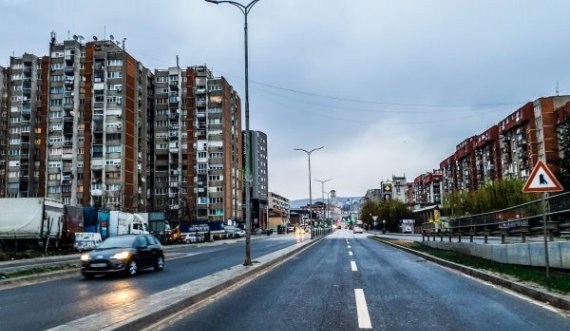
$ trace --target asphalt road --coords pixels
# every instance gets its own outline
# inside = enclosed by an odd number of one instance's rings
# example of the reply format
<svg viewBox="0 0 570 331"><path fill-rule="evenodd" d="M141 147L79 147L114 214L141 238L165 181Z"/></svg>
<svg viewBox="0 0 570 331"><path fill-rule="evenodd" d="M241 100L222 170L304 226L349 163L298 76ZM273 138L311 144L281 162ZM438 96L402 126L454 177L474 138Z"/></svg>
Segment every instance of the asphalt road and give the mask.
<svg viewBox="0 0 570 331"><path fill-rule="evenodd" d="M570 320L556 311L442 267L418 257L385 245L359 234L355 235L347 230L340 230L325 238L304 252L257 278L207 304L155 325L152 329L177 330L353 330L361 329L392 330L570 330Z"/></svg>
<svg viewBox="0 0 570 331"><path fill-rule="evenodd" d="M0 330L41 330L51 328L93 313L130 303L142 297L162 291L234 266L243 263L245 247L243 239L237 242L205 247L188 247L165 252L167 263L162 272L144 271L134 278L122 277L107 277L85 280L78 272L76 276L32 285L0 290ZM296 242L295 236L275 236L252 239L252 261L256 258L289 246ZM306 235L307 241L310 235Z"/></svg>

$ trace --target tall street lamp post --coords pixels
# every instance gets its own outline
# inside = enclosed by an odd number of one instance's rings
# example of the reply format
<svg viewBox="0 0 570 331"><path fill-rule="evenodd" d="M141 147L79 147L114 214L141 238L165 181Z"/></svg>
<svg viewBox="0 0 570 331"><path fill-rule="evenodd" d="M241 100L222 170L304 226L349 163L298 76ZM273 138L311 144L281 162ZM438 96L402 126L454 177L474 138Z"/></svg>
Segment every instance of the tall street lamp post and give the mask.
<svg viewBox="0 0 570 331"><path fill-rule="evenodd" d="M325 217L325 209L324 192L324 184L327 182L331 181L332 179L328 178L330 179L321 180L317 179L314 180L316 181L320 183L321 183L322 188L321 190L322 194L323 210L323 220ZM326 223L326 220L325 221Z"/></svg>
<svg viewBox="0 0 570 331"><path fill-rule="evenodd" d="M312 218L311 212L312 202L312 192L311 171L311 164L310 157L312 152L325 148L322 145L321 147L313 149L309 151L301 148L294 148L294 150L302 151L306 153L308 158L308 162L309 180L309 209L309 217L310 223ZM311 226L313 225L312 223Z"/></svg>
<svg viewBox="0 0 570 331"><path fill-rule="evenodd" d="M252 163L251 142L251 137L249 127L249 99L248 76L248 32L247 17L252 8L259 0L253 0L247 6L234 1L224 1L206 0L204 1L216 4L228 3L238 8L244 15L244 37L245 59L245 124L246 128L245 133L246 137L245 146L246 151L245 170L244 181L245 179L245 189L246 225L246 237L245 260L243 264L246 266L252 265L251 256L251 205L250 198L251 178L250 168Z"/></svg>

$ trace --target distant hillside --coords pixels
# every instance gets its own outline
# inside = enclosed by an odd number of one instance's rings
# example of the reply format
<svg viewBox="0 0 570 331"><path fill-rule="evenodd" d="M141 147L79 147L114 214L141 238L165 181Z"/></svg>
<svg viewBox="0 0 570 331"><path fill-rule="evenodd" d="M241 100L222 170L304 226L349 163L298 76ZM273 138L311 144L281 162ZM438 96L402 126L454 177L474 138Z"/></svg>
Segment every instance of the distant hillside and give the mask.
<svg viewBox="0 0 570 331"><path fill-rule="evenodd" d="M305 206L309 203L309 199L308 198L304 199L290 200L290 208L300 208L301 206ZM362 198L360 197L337 197L337 204L339 205L343 205L351 202L358 201ZM323 200L321 199L323 198L319 197L317 198L313 198L313 203ZM327 200L325 196L325 201Z"/></svg>

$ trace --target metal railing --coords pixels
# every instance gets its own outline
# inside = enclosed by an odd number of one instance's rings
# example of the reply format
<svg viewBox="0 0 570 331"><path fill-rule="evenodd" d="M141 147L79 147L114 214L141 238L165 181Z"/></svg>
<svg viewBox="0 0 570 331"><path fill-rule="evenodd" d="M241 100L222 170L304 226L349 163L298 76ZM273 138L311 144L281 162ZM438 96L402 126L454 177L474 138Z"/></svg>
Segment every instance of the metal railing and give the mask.
<svg viewBox="0 0 570 331"><path fill-rule="evenodd" d="M473 236L484 236L486 243L488 236L501 236L501 242L505 243L505 237L520 237L521 242L526 242L527 236L542 233L543 229L541 198L539 199L512 207L492 212L464 216L436 222L425 223L421 225L422 236L450 236L458 236L460 241L462 236L469 236L472 242ZM551 241L556 236L566 237L570 236L570 192L546 197L546 206L547 231Z"/></svg>

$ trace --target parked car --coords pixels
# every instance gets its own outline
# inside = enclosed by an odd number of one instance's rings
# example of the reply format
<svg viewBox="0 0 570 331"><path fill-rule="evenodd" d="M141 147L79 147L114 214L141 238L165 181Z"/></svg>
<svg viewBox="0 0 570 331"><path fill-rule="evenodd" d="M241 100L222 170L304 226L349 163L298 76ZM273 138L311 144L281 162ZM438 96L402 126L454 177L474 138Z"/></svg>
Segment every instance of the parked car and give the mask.
<svg viewBox="0 0 570 331"><path fill-rule="evenodd" d="M353 234L361 233L361 235L364 231L361 227L355 226L353 229Z"/></svg>
<svg viewBox="0 0 570 331"><path fill-rule="evenodd" d="M245 231L241 229L234 226L224 226L224 230L226 233L228 237L237 238L244 237L246 233L245 232Z"/></svg>
<svg viewBox="0 0 570 331"><path fill-rule="evenodd" d="M154 236L147 234L140 234L138 235L126 235L111 237L107 239L97 246L95 250L81 255L81 273L86 278L92 278L97 275L102 274L118 274L123 273L134 277L140 270L148 268L153 268L157 271L164 269L164 255L162 247L159 242Z"/></svg>

